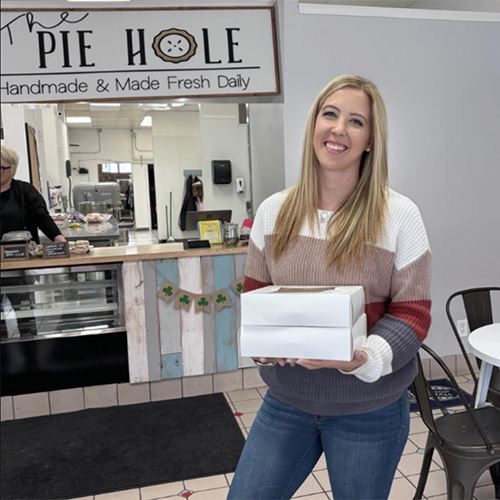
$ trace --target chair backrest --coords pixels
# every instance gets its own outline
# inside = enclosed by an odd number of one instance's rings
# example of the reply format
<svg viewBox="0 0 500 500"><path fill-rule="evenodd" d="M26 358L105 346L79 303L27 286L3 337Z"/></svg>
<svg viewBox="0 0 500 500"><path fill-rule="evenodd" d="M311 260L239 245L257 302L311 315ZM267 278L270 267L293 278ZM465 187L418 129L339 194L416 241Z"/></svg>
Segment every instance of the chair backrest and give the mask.
<svg viewBox="0 0 500 500"><path fill-rule="evenodd" d="M470 331L471 332L480 327L490 324L494 322L491 293L500 292L500 287L483 287L458 291L452 294L448 299L446 303L446 313L460 348L474 380L477 380L474 369L471 364L468 356L457 328L456 321L451 312L453 300L460 296L462 297L466 318L468 322Z"/></svg>
<svg viewBox="0 0 500 500"><path fill-rule="evenodd" d="M448 410L442 405L425 376L422 365L420 356L417 352L417 359L418 373L414 380L413 385L415 395L423 421L428 428L439 440L442 444L443 440L436 428L434 417L429 399L429 394L433 399L444 414L449 414ZM485 443L486 447L490 450L492 446L484 430L477 420L469 403L468 403L462 390L459 386L450 370L444 361L430 348L422 343L421 348L429 354L439 365L444 372L456 391L462 403L474 424L474 426L477 430Z"/></svg>
<svg viewBox="0 0 500 500"><path fill-rule="evenodd" d="M483 287L458 291L452 294L448 299L446 305L446 312L454 330L458 334L451 312L451 303L457 296L462 296L466 317L469 324L469 328L471 332L480 327L493 323L493 316L491 296L492 292L500 292L500 287Z"/></svg>
<svg viewBox="0 0 500 500"><path fill-rule="evenodd" d="M413 387L421 416L424 423L432 433L437 434L434 419L428 395L427 383L422 366L420 355L417 353L417 362L418 372L413 382Z"/></svg>

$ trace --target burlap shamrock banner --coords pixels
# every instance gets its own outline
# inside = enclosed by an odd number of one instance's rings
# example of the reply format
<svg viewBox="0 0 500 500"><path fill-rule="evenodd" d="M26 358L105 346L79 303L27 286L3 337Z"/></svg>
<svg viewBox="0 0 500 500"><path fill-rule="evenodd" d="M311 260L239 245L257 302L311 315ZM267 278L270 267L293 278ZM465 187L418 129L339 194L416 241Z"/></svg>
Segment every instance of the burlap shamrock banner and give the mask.
<svg viewBox="0 0 500 500"><path fill-rule="evenodd" d="M209 313L211 312L211 294L199 294L194 296L195 312L199 312L201 311Z"/></svg>
<svg viewBox="0 0 500 500"><path fill-rule="evenodd" d="M230 284L231 289L238 295L240 295L243 291L243 289L244 277L242 277Z"/></svg>
<svg viewBox="0 0 500 500"><path fill-rule="evenodd" d="M187 311L189 310L193 301L194 301L195 295L184 290L181 290L176 296L173 305L173 307L177 309L181 308Z"/></svg>
<svg viewBox="0 0 500 500"><path fill-rule="evenodd" d="M226 289L222 289L213 293L212 294L212 298L218 312L219 311L224 307L229 306L231 306L231 302L230 298Z"/></svg>
<svg viewBox="0 0 500 500"><path fill-rule="evenodd" d="M158 297L162 297L168 304L172 301L179 290L179 287L177 286L173 283L167 280L163 283L163 284L158 290L157 295Z"/></svg>

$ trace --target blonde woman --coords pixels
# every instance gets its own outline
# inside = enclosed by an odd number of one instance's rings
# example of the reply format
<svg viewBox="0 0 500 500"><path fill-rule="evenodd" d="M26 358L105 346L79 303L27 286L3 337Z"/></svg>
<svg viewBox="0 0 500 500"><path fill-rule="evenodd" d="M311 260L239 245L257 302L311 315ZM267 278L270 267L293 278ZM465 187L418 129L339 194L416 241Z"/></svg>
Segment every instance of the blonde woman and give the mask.
<svg viewBox="0 0 500 500"><path fill-rule="evenodd" d="M6 145L1 145L1 189L0 206L1 224L0 228L2 237L7 232L26 229L30 232L34 241L39 242L38 227L49 238L54 241L66 241L64 237L48 212L45 201L40 193L29 183L14 179L19 161L19 156L13 148Z"/></svg>
<svg viewBox="0 0 500 500"><path fill-rule="evenodd" d="M296 185L265 200L256 214L248 253L244 290L248 291L267 285L362 285L365 290L368 338L349 362L296 359L255 359L262 377L269 389L251 429L228 494L230 499L291 499L324 451L334 500L386 499L409 432L409 407L407 389L416 374L415 355L426 336L430 325L430 247L419 210L408 198L388 188L387 171L387 121L384 103L376 86L366 79L355 76L342 76L333 80L321 91L312 107L307 121L300 177Z"/></svg>

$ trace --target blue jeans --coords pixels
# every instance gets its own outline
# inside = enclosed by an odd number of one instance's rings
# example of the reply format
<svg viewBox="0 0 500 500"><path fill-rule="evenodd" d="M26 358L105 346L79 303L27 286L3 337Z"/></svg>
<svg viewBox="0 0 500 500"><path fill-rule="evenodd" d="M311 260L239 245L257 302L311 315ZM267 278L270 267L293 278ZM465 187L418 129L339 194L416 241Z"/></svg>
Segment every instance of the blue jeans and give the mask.
<svg viewBox="0 0 500 500"><path fill-rule="evenodd" d="M232 500L290 499L309 475L323 452L325 453L327 465L334 500L348 500L361 499L372 500L387 499L395 472L409 434L409 401L406 389L398 401L381 409L364 414L344 416L320 416L306 413L280 402L268 391L263 403L252 426L233 479L228 498Z"/></svg>

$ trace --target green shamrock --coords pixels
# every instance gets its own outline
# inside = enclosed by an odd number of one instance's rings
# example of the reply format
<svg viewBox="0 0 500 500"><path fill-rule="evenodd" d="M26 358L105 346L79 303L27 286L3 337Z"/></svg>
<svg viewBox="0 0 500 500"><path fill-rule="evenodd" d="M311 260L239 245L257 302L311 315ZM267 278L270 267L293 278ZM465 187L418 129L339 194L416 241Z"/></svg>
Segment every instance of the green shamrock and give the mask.
<svg viewBox="0 0 500 500"><path fill-rule="evenodd" d="M185 303L183 304L187 305L191 302L190 301L187 295L185 295L183 296L179 299L180 304L181 303Z"/></svg>
<svg viewBox="0 0 500 500"><path fill-rule="evenodd" d="M243 283L239 282L236 286L236 291L239 293L241 293L243 289Z"/></svg>
<svg viewBox="0 0 500 500"><path fill-rule="evenodd" d="M169 287L164 287L163 290L162 290L165 295L172 296L173 294L173 290L172 286L167 286Z"/></svg>
<svg viewBox="0 0 500 500"><path fill-rule="evenodd" d="M208 306L208 302L205 297L202 297L200 301L198 301L198 306L204 307Z"/></svg>
<svg viewBox="0 0 500 500"><path fill-rule="evenodd" d="M219 304L225 302L226 302L226 297L224 295L220 294L217 297L216 302Z"/></svg>

